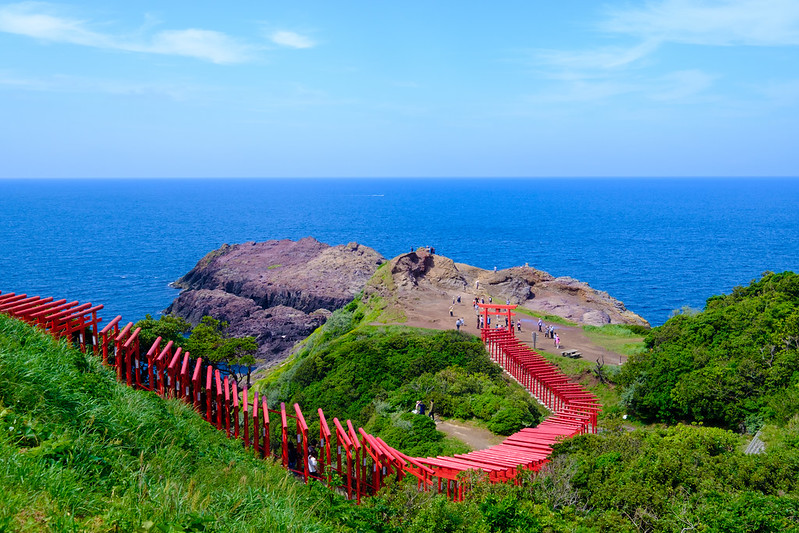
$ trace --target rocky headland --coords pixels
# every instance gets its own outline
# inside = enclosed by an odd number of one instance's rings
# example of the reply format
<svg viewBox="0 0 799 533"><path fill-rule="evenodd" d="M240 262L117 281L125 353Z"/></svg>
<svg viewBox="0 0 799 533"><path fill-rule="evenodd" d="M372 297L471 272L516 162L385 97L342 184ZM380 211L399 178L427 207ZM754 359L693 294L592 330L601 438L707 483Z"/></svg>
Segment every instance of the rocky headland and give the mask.
<svg viewBox="0 0 799 533"><path fill-rule="evenodd" d="M588 284L569 277L556 277L526 265L493 271L455 262L447 257L431 254L421 249L392 259L389 263L393 288L387 291L386 283L370 283L365 292L391 293L402 308L416 308L425 293L430 299L436 295L468 297L469 303L473 297L484 298L487 303L490 296L496 304L509 302L532 311L558 316L581 325L630 324L650 326L645 319L627 309L622 302L612 297L608 293L591 288Z"/></svg>
<svg viewBox="0 0 799 533"><path fill-rule="evenodd" d="M447 307L453 297L461 296L465 305L474 297L492 298L497 303L512 302L530 310L560 316L579 324L598 325L615 323L649 325L642 317L626 309L623 303L607 294L571 278L559 278L527 266L491 271L456 262L443 256L431 254L422 249L398 256L384 266L383 275L373 276L386 259L373 249L356 243L331 246L310 237L297 241L284 240L223 246L202 258L192 270L174 284L184 290L166 311L196 324L205 314L230 323L229 333L234 336L254 336L260 347L257 357L265 367L287 358L295 344L325 322L333 311L347 304L362 290L366 298L379 294L390 308L397 322L420 327L451 328Z"/></svg>
<svg viewBox="0 0 799 533"><path fill-rule="evenodd" d="M288 355L296 342L308 336L314 329L323 324L333 311L349 303L363 288L385 258L373 249L353 243L332 247L309 237L298 241L276 240L258 243L252 242L234 245L225 245L202 258L192 270L175 282L175 286L184 289L166 311L196 324L207 314L230 324L228 332L233 336L254 336L259 345L258 359L267 365L281 360Z"/></svg>

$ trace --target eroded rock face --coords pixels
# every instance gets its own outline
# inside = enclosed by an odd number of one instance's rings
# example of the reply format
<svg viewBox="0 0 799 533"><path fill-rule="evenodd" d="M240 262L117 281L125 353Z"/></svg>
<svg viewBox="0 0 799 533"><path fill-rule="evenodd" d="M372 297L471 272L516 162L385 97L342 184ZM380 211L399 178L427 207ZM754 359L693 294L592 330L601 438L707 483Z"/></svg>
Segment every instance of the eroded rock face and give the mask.
<svg viewBox="0 0 799 533"><path fill-rule="evenodd" d="M188 273L174 284L184 290L167 310L196 324L205 314L229 322L232 336L255 336L260 347L257 357L268 364L284 359L296 342L306 337L329 317L330 313L350 302L385 259L373 249L353 243L332 247L309 237L298 241L283 240L223 246L207 255Z"/></svg>
<svg viewBox="0 0 799 533"><path fill-rule="evenodd" d="M567 277L556 278L545 272L527 266L491 271L455 262L445 257L429 254L421 249L395 258L390 263L392 278L398 291L397 298L406 303L411 300L420 300L419 292L429 291L440 294L459 293L483 297L493 296L495 303L505 303L506 300L531 310L557 315L582 325L627 324L650 325L644 318L626 309L623 303L604 292L593 289L586 283ZM386 292L384 288L369 286L366 291Z"/></svg>

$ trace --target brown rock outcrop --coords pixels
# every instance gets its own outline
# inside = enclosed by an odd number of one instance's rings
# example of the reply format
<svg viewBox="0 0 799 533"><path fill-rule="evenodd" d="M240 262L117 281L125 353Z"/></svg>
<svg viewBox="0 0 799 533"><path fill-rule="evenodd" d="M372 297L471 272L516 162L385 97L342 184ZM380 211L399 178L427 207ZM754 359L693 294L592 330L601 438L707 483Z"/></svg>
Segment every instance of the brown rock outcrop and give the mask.
<svg viewBox="0 0 799 533"><path fill-rule="evenodd" d="M556 278L547 273L527 266L491 271L455 262L450 259L420 250L393 258L389 265L396 290L395 298L398 304L409 315L409 310L419 312L417 302L424 300L423 294L461 294L487 298L491 295L496 303L509 302L531 310L559 316L582 325L624 324L649 325L645 319L626 309L623 303L604 292L593 289L586 283L567 277ZM387 288L371 284L365 291L385 293Z"/></svg>
<svg viewBox="0 0 799 533"><path fill-rule="evenodd" d="M286 240L226 245L208 254L188 273L174 284L184 290L167 310L196 324L205 314L230 323L229 333L235 336L255 336L260 347L257 357L267 363L281 360L287 356L294 344L307 336L327 319L331 312L350 302L385 259L373 249L353 243L331 247L310 237L297 241Z"/></svg>

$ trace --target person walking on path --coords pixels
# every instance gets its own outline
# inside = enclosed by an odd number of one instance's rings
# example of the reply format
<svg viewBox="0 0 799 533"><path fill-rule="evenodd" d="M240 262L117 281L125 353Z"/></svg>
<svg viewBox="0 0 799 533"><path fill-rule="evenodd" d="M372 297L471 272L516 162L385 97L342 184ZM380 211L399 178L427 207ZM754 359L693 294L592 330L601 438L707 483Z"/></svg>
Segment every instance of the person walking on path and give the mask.
<svg viewBox="0 0 799 533"><path fill-rule="evenodd" d="M451 305L449 309L449 312L451 317L454 316L453 311L454 311L454 307Z"/></svg>
<svg viewBox="0 0 799 533"><path fill-rule="evenodd" d="M560 349L560 339L558 334L555 334L555 345L556 349Z"/></svg>
<svg viewBox="0 0 799 533"><path fill-rule="evenodd" d="M434 421L435 421L434 412L434 402L431 398L429 410L429 417Z"/></svg>
<svg viewBox="0 0 799 533"><path fill-rule="evenodd" d="M541 318L539 318L538 323L538 331L541 332L542 332L543 324L543 322Z"/></svg>

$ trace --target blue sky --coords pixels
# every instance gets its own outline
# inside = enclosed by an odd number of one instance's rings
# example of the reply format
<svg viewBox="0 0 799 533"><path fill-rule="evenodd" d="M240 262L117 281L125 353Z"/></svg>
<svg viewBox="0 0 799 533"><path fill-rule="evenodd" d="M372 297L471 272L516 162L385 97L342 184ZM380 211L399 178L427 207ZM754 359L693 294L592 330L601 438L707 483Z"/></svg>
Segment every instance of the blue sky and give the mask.
<svg viewBox="0 0 799 533"><path fill-rule="evenodd" d="M0 177L255 177L688 176L799 176L799 0L659 0L648 2L541 1L453 2L296 1L288 2L127 1L115 2L84 0L64 3L30 2L0 4Z"/></svg>

